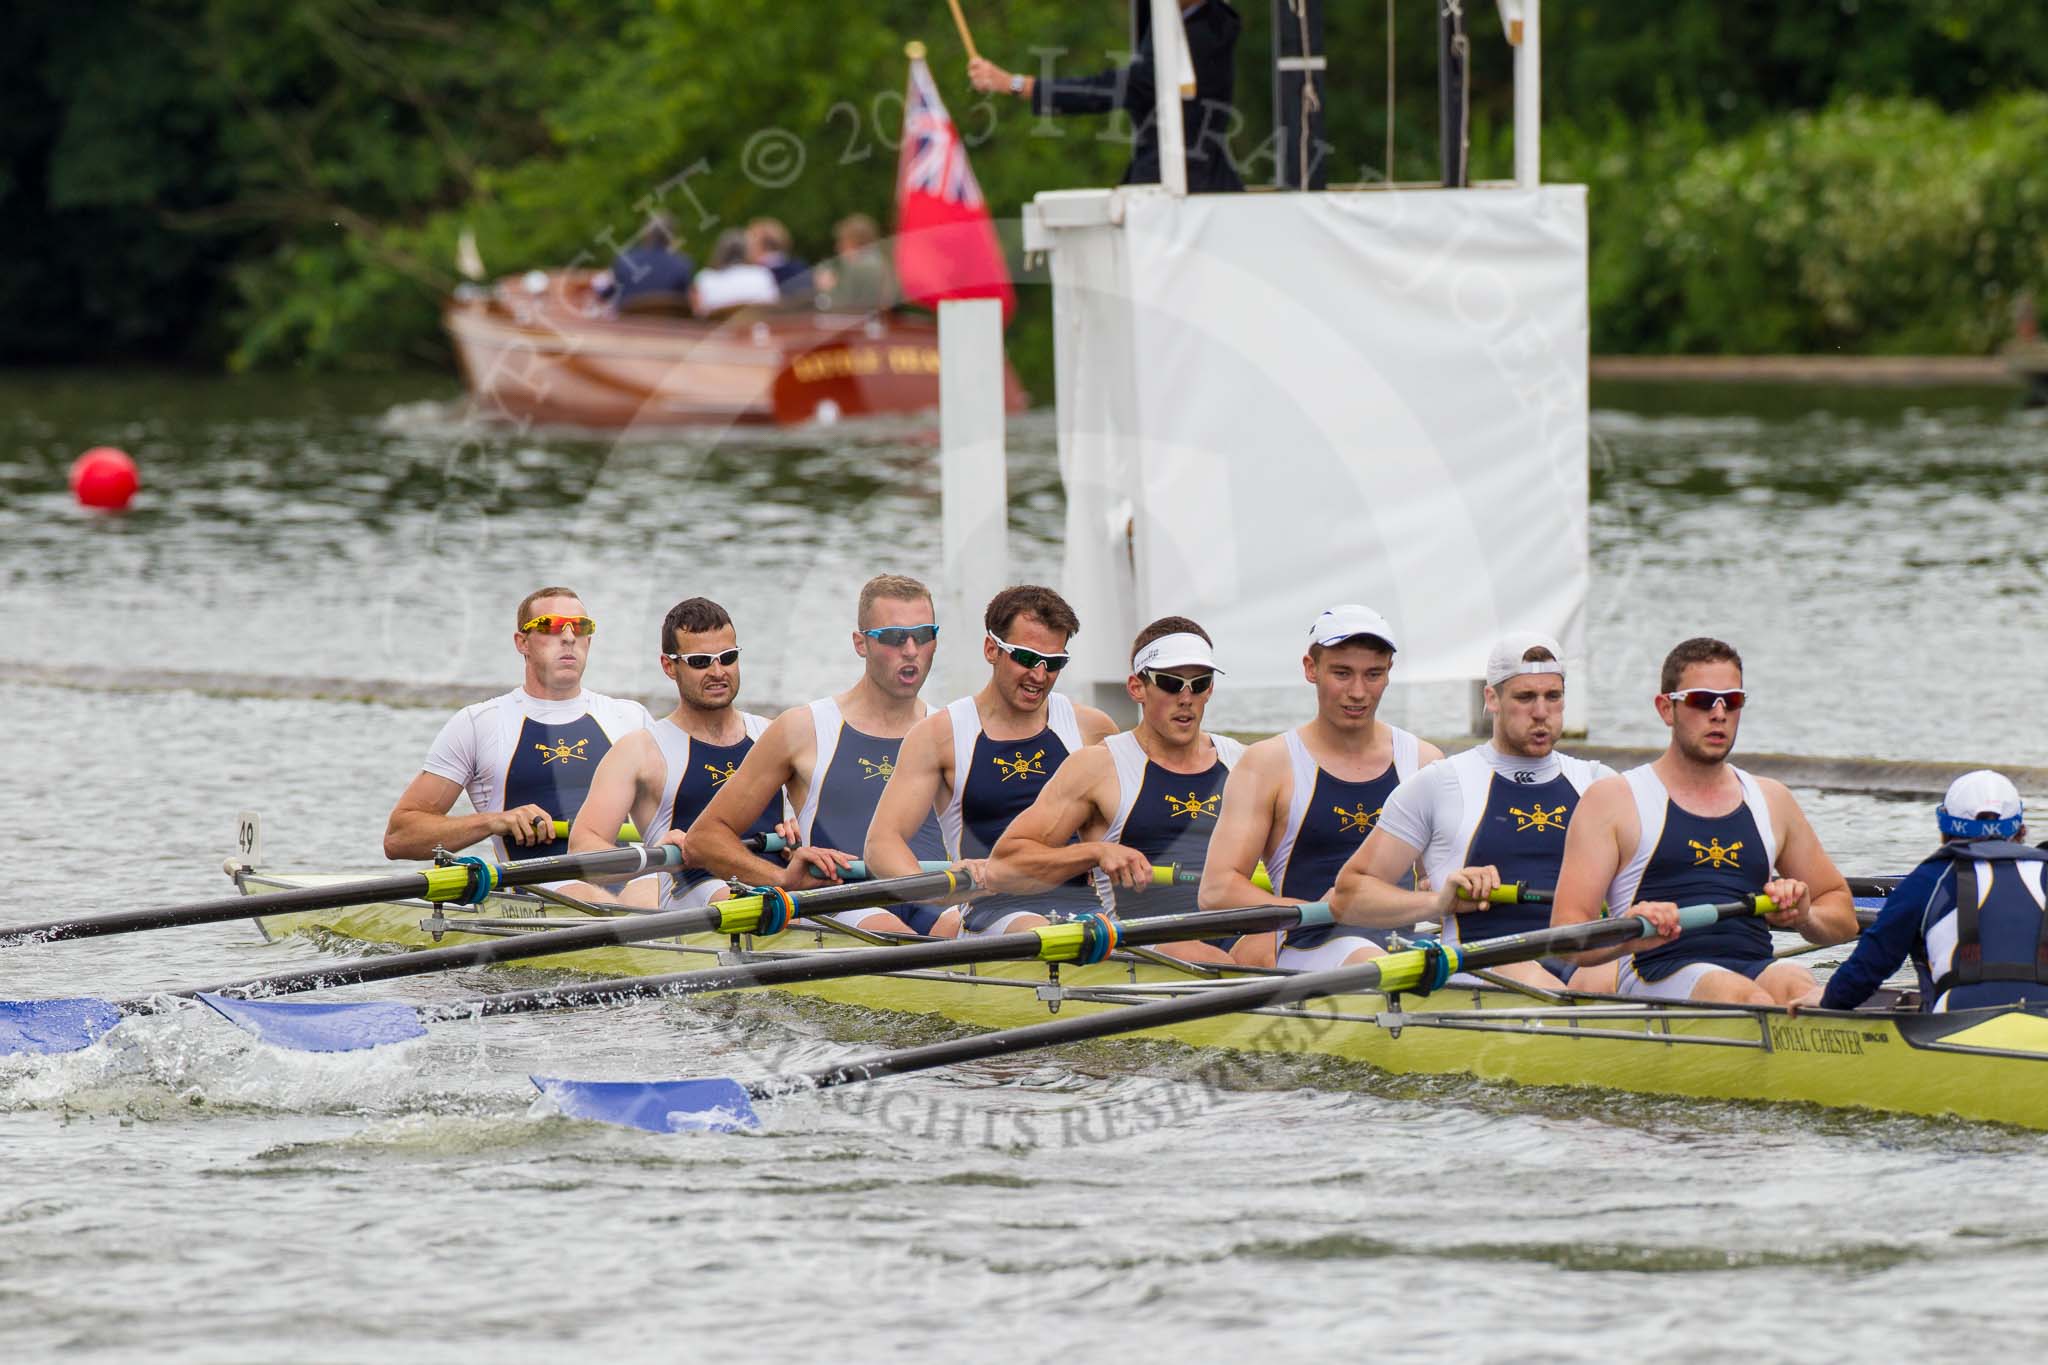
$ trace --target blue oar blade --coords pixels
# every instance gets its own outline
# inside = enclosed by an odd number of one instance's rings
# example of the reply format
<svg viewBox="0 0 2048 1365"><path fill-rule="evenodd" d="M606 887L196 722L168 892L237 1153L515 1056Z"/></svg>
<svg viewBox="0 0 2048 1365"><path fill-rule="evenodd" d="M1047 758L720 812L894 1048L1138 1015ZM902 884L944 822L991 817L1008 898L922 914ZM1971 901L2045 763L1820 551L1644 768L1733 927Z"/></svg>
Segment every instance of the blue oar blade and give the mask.
<svg viewBox="0 0 2048 1365"><path fill-rule="evenodd" d="M647 1082L596 1082L534 1076L531 1081L554 1102L563 1115L660 1133L704 1130L728 1132L760 1126L745 1087L728 1078Z"/></svg>
<svg viewBox="0 0 2048 1365"><path fill-rule="evenodd" d="M268 1043L296 1051L331 1052L362 1050L424 1036L427 1032L413 1007L394 1002L294 1002L250 1000L205 993L198 998L247 1032Z"/></svg>
<svg viewBox="0 0 2048 1365"><path fill-rule="evenodd" d="M1855 907L1860 910L1881 911L1886 903L1887 897L1860 896L1853 897Z"/></svg>
<svg viewBox="0 0 2048 1365"><path fill-rule="evenodd" d="M0 1001L0 1054L47 1054L77 1051L89 1047L120 1021L121 1013L110 1001L93 998Z"/></svg>

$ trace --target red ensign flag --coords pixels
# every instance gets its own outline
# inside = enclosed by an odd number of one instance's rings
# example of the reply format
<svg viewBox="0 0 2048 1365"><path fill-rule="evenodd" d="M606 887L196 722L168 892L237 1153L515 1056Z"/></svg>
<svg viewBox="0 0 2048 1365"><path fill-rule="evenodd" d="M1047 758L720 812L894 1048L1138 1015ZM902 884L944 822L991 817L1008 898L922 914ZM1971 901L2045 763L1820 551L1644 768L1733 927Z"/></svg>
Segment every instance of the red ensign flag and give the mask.
<svg viewBox="0 0 2048 1365"><path fill-rule="evenodd" d="M941 100L924 60L911 60L897 186L897 224L894 256L900 290L905 301L931 306L947 298L996 298L1002 301L1005 324L1015 311L1015 292L987 205L969 165L967 151Z"/></svg>

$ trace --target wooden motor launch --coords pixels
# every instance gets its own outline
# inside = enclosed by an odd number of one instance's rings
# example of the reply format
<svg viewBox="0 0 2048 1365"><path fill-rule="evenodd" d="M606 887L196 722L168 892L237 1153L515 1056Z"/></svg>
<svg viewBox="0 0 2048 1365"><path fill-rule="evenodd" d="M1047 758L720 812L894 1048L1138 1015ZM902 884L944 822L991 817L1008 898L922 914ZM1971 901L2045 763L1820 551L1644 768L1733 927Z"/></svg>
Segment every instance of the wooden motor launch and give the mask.
<svg viewBox="0 0 2048 1365"><path fill-rule="evenodd" d="M939 407L939 341L936 321L906 312L832 313L805 308L745 309L717 320L654 311L613 314L593 291L593 272L563 270L508 277L486 287L464 287L445 306L442 316L478 414L488 419L611 429L738 424L793 425L875 415L921 413ZM1003 380L1006 411L1023 411L1028 396L1006 360Z"/></svg>

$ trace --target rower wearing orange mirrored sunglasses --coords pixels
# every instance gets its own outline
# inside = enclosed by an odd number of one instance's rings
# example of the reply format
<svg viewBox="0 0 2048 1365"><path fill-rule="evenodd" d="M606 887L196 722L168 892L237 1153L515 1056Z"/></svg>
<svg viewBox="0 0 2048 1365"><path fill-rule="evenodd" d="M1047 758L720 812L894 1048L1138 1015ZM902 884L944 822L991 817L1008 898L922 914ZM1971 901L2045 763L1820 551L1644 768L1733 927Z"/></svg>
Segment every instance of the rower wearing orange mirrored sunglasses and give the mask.
<svg viewBox="0 0 2048 1365"><path fill-rule="evenodd" d="M556 833L555 822L574 822L599 762L618 739L651 723L651 716L639 702L587 691L582 684L597 625L577 593L567 587L549 586L526 595L513 614L513 644L525 664L522 685L498 697L462 709L437 735L422 769L400 797L387 824L384 847L387 858L413 860L431 857L436 847L457 851L488 837L496 840L498 856L509 860L568 853L567 836ZM475 814L450 815L456 799L466 792Z"/></svg>

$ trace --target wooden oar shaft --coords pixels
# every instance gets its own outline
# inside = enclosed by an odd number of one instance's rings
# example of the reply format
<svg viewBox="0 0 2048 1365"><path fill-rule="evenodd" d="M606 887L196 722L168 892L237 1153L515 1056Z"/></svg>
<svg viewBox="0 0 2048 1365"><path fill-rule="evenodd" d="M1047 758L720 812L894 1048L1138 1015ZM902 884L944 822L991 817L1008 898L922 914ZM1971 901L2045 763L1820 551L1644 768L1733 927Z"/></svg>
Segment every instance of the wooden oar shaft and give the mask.
<svg viewBox="0 0 2048 1365"><path fill-rule="evenodd" d="M238 895L202 902L0 928L0 947L129 933L162 928L192 926L308 910L345 907L407 898L458 900L475 875L473 868L460 863L378 878L253 895ZM498 885L509 886L582 877L627 877L680 866L681 850L669 845L650 849L628 848L521 861L496 866Z"/></svg>
<svg viewBox="0 0 2048 1365"><path fill-rule="evenodd" d="M168 992L175 996L282 994L468 968L702 932L750 933L759 923L763 898L749 895L682 910L620 916L554 930L540 930L511 937L348 961L216 986ZM896 904L957 894L972 884L967 874L949 871L792 893L798 914Z"/></svg>
<svg viewBox="0 0 2048 1365"><path fill-rule="evenodd" d="M1329 971L1266 978L1239 985L1201 988L1184 996L897 1051L832 1067L751 1084L747 1088L753 1098L764 1098L794 1090L829 1087L1200 1019L1228 1013L1300 1004L1321 997L1379 989L1410 989L1427 969L1426 950L1416 948ZM1651 924L1640 916L1625 916L1482 941L1441 952L1455 953L1457 970L1479 969L1556 954L1597 950L1651 935ZM1696 912L1712 911L1714 919L1760 913L1753 902L1690 908Z"/></svg>
<svg viewBox="0 0 2048 1365"><path fill-rule="evenodd" d="M420 1014L423 1022L613 1004L636 999L671 997L818 981L863 975L1037 959L1046 951L1047 938L1036 930L1018 933L895 946L815 953L804 957L738 964L659 976L626 978L568 987L531 989L424 1008ZM1120 926L1118 944L1136 946L1293 927L1300 919L1303 906L1267 906L1136 919Z"/></svg>

